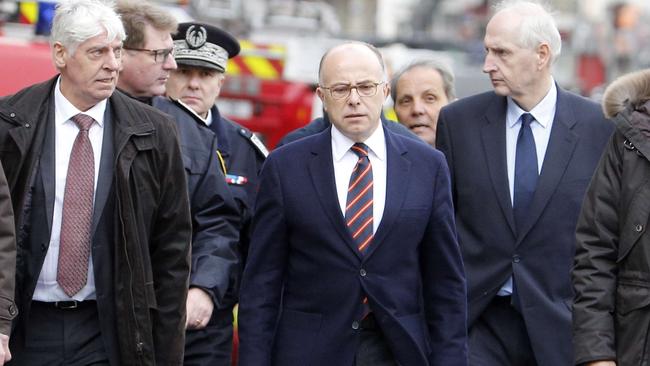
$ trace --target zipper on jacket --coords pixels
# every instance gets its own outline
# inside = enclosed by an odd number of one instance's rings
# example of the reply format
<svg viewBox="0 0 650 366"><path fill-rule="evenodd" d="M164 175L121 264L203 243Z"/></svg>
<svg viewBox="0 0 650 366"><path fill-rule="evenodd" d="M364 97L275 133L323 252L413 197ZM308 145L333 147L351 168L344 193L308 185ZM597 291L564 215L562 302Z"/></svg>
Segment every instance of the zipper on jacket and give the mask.
<svg viewBox="0 0 650 366"><path fill-rule="evenodd" d="M118 214L122 228L121 232L123 243L123 247L125 255L126 262L129 272L129 290L131 298L131 308L134 324L135 322L135 342L136 352L138 356L143 357L143 347L144 345L141 339L135 306L135 301L133 289L133 269L129 259L129 254L127 246L127 242L125 234L125 224L122 213L123 205L119 194L117 194ZM128 174L127 176L127 182L128 180ZM116 184L117 187L117 181Z"/></svg>

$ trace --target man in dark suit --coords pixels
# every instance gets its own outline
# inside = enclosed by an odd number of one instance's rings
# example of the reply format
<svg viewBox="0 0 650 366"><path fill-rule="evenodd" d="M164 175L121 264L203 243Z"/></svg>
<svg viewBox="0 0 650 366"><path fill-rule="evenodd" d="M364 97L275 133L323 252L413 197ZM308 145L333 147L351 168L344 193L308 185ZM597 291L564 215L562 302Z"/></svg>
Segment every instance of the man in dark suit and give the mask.
<svg viewBox="0 0 650 366"><path fill-rule="evenodd" d="M120 66L125 32L119 17L111 7L98 0L73 0L58 4L52 28L53 60L60 74L47 82L29 87L0 101L0 155L11 193L17 234L16 301L19 310L10 341L14 365L178 365L182 363L185 320L185 301L188 287L191 228L186 182L176 128L168 116L115 91Z"/></svg>
<svg viewBox="0 0 650 366"><path fill-rule="evenodd" d="M571 305L572 297L570 274L574 250L574 231L584 193L613 127L603 116L597 104L563 90L556 85L551 74L551 63L560 54L561 40L552 17L539 5L528 2L508 3L497 8L497 12L488 24L484 41L486 50L484 69L492 81L494 91L462 99L443 108L439 120L436 145L446 156L449 164L459 240L467 273L468 284L470 365L534 365L547 366L570 365L572 361L571 336Z"/></svg>
<svg viewBox="0 0 650 366"><path fill-rule="evenodd" d="M466 365L466 296L463 268L457 243L447 168L442 155L424 143L392 133L380 123L381 106L390 91L384 79L383 61L376 48L359 42L340 45L327 52L321 60L318 92L332 123L325 131L287 145L270 154L262 170L254 215L251 247L240 294L240 366L331 366L389 366Z"/></svg>

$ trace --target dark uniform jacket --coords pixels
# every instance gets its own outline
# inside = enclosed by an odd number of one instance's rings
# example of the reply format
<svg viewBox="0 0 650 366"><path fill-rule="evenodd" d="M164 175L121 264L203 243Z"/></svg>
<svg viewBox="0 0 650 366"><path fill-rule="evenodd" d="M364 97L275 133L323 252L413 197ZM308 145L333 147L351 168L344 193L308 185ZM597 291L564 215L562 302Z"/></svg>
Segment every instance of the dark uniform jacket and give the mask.
<svg viewBox="0 0 650 366"><path fill-rule="evenodd" d="M576 232L577 244L573 281L575 292L573 329L576 364L597 360L615 360L618 366L646 365L650 354L650 238L647 228L650 216L650 104L647 100L650 95L650 72L645 72L614 86L613 93L606 93L605 105L616 105L615 109L606 109L606 114L615 115L616 131L612 137L588 189L579 219Z"/></svg>
<svg viewBox="0 0 650 366"><path fill-rule="evenodd" d="M243 263L245 260L249 240L250 224L258 183L258 174L268 152L265 147L250 130L222 116L216 106L211 107L212 121L210 126L205 125L204 121L190 109L178 102L160 103L156 102L156 107L181 121L189 118L213 132L216 136L217 147L221 157L226 176L226 180L240 211L242 223L242 228L240 238L240 247Z"/></svg>
<svg viewBox="0 0 650 366"><path fill-rule="evenodd" d="M238 210L220 167L215 136L210 131L191 120L183 119L178 113L182 113L174 103L165 98L156 97L152 99L152 106L173 116L178 130L184 166L187 178L193 228L192 247L192 263L190 281L190 286L199 287L211 294L215 309L222 309L227 291L235 283L239 260L237 250L241 221Z"/></svg>
<svg viewBox="0 0 650 366"><path fill-rule="evenodd" d="M103 300L98 298L98 308L110 302L120 320L109 326L115 330L122 365L182 365L185 328L185 304L189 279L191 226L186 183L176 128L169 117L116 91L108 100L113 128L114 171L112 194L114 212L104 213L113 223L115 233L112 278L96 278L98 287L103 283L112 283L114 296ZM18 238L16 298L20 312L26 315L46 252L38 248L28 247L28 240L20 240L30 233L20 233L26 224L34 175L41 153L49 114L53 112L52 96L56 78L27 88L0 101L0 155L11 191Z"/></svg>
<svg viewBox="0 0 650 366"><path fill-rule="evenodd" d="M13 213L9 189L2 166L0 163L0 333L6 335L10 335L11 329L11 321L17 315L17 310L14 301L15 267L16 263L16 254L15 233Z"/></svg>

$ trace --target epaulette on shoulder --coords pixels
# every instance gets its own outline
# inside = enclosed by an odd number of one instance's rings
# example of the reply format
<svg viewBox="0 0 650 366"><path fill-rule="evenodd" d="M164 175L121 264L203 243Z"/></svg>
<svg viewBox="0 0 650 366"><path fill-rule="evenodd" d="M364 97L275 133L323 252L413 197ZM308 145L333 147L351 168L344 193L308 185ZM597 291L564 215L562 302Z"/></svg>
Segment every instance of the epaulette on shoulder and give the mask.
<svg viewBox="0 0 650 366"><path fill-rule="evenodd" d="M239 127L238 131L240 135L241 135L254 146L257 151L265 158L268 156L269 152L264 144L255 134L243 127Z"/></svg>

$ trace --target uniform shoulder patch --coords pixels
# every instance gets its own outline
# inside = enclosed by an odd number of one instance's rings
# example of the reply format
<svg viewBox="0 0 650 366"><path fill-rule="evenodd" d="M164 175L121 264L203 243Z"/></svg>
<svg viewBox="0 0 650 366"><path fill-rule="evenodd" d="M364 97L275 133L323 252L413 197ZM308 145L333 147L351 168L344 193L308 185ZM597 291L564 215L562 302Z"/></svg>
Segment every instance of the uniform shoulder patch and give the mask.
<svg viewBox="0 0 650 366"><path fill-rule="evenodd" d="M244 128L240 128L239 131L240 135L244 136L248 141L250 141L260 154L265 158L269 155L269 151L268 150L262 141L253 133L249 131Z"/></svg>

